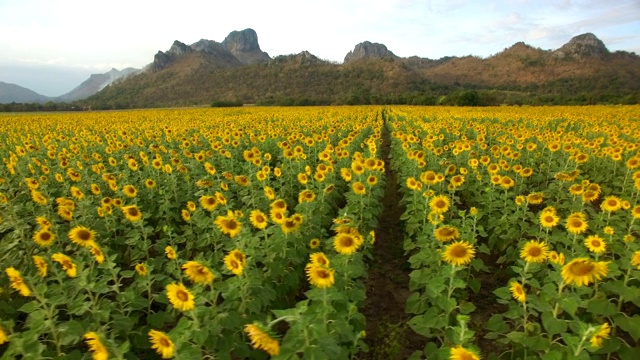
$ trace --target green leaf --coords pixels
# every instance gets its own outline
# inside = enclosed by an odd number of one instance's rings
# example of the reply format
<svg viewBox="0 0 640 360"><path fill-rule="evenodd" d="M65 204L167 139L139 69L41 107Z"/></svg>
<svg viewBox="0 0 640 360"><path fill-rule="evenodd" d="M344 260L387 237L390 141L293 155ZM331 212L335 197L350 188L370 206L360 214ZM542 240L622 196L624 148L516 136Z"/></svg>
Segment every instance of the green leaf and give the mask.
<svg viewBox="0 0 640 360"><path fill-rule="evenodd" d="M67 345L72 344L77 342L81 339L84 334L84 329L81 323L74 320L72 320L65 323L61 324L59 328L62 335L61 342L63 345Z"/></svg>
<svg viewBox="0 0 640 360"><path fill-rule="evenodd" d="M632 317L628 317L624 314L616 314L613 318L616 325L626 332L637 342L640 338L640 315L635 315Z"/></svg>
<svg viewBox="0 0 640 360"><path fill-rule="evenodd" d="M561 309L568 312L570 314L574 316L578 308L579 303L578 300L572 297L567 297L561 299L559 304Z"/></svg>
<svg viewBox="0 0 640 360"><path fill-rule="evenodd" d="M561 360L563 359L563 355L561 352L554 350L552 350L542 356L541 360Z"/></svg>
<svg viewBox="0 0 640 360"><path fill-rule="evenodd" d="M39 303L36 301L32 301L30 302L29 302L20 307L19 310L21 312L27 313L31 313L36 310L39 309Z"/></svg>
<svg viewBox="0 0 640 360"><path fill-rule="evenodd" d="M596 315L606 316L610 316L616 314L617 312L616 306L605 298L603 299L594 299L588 302L587 307L587 311L588 311Z"/></svg>
<svg viewBox="0 0 640 360"><path fill-rule="evenodd" d="M541 315L543 325L545 329L550 336L552 335L559 334L563 332L567 331L567 325L566 321L554 318L552 314L548 312L546 312Z"/></svg>
<svg viewBox="0 0 640 360"><path fill-rule="evenodd" d="M506 333L509 329L509 325L506 324L502 315L498 314L494 314L485 325L487 329L498 333Z"/></svg>
<svg viewBox="0 0 640 360"><path fill-rule="evenodd" d="M459 306L459 309L462 314L468 314L472 312L476 309L476 307L473 303L464 301L463 300Z"/></svg>

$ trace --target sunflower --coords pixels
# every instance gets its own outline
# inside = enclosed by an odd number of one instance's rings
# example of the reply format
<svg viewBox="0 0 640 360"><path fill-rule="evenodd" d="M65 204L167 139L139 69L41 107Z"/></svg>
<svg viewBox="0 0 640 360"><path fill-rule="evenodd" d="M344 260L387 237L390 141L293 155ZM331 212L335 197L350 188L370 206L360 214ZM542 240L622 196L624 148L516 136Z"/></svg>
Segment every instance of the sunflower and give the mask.
<svg viewBox="0 0 640 360"><path fill-rule="evenodd" d="M143 277L148 275L148 269L145 263L139 263L135 265L135 270L138 274L138 275Z"/></svg>
<svg viewBox="0 0 640 360"><path fill-rule="evenodd" d="M631 263L632 265L637 267L640 271L640 251L635 251L632 256Z"/></svg>
<svg viewBox="0 0 640 360"><path fill-rule="evenodd" d="M284 219L284 221L280 224L282 229L285 234L288 234L297 231L302 222L298 221L297 222L297 218L293 216Z"/></svg>
<svg viewBox="0 0 640 360"><path fill-rule="evenodd" d="M141 220L142 218L142 214L138 208L137 205L131 205L129 206L125 206L121 207L121 209L124 214L126 219L132 222L136 222Z"/></svg>
<svg viewBox="0 0 640 360"><path fill-rule="evenodd" d="M316 197L316 196L313 191L306 189L299 193L298 202L301 203L306 202L310 203L314 201Z"/></svg>
<svg viewBox="0 0 640 360"><path fill-rule="evenodd" d="M515 197L514 201L517 206L521 206L525 201L525 197L523 195L519 195Z"/></svg>
<svg viewBox="0 0 640 360"><path fill-rule="evenodd" d="M640 206L636 206L632 208L631 213L632 217L635 219L640 219Z"/></svg>
<svg viewBox="0 0 640 360"><path fill-rule="evenodd" d="M580 234L586 231L588 227L586 220L586 216L583 213L580 212L576 213L572 213L567 219L565 223L565 228L566 226L567 231L573 234Z"/></svg>
<svg viewBox="0 0 640 360"><path fill-rule="evenodd" d="M271 187L267 186L265 186L263 190L265 195L265 198L266 196L268 200L272 200L275 199L276 195L274 191Z"/></svg>
<svg viewBox="0 0 640 360"><path fill-rule="evenodd" d="M610 334L611 328L608 323L605 322L604 324L600 326L597 332L591 337L590 342L591 346L595 348L598 348L602 346L603 339L605 339L609 338Z"/></svg>
<svg viewBox="0 0 640 360"><path fill-rule="evenodd" d="M510 291L512 295L517 301L521 302L525 302L526 300L526 294L523 285L516 281L512 281L510 285Z"/></svg>
<svg viewBox="0 0 640 360"><path fill-rule="evenodd" d="M349 255L355 253L362 244L364 240L359 234L343 233L338 233L334 239L334 248L338 253L343 254Z"/></svg>
<svg viewBox="0 0 640 360"><path fill-rule="evenodd" d="M33 239L36 244L42 247L46 247L51 245L55 239L56 238L55 234L51 232L49 228L42 228L33 235Z"/></svg>
<svg viewBox="0 0 640 360"><path fill-rule="evenodd" d="M619 198L615 196L607 196L603 201L600 206L600 207L603 211L612 212L619 210L622 206L622 200Z"/></svg>
<svg viewBox="0 0 640 360"><path fill-rule="evenodd" d="M201 196L199 200L201 205L204 209L208 211L214 211L218 204L217 200L215 196L204 195L202 196Z"/></svg>
<svg viewBox="0 0 640 360"><path fill-rule="evenodd" d="M366 188L363 183L358 181L359 182L355 182L352 184L352 188L355 194L359 195L363 195L366 194Z"/></svg>
<svg viewBox="0 0 640 360"><path fill-rule="evenodd" d="M542 211L539 217L540 223L541 226L548 229L553 227L557 225L559 222L559 217L553 212L546 211Z"/></svg>
<svg viewBox="0 0 640 360"><path fill-rule="evenodd" d="M328 288L332 286L335 282L334 275L335 270L323 265L319 264L310 263L306 265L305 270L307 274L307 277L311 285L320 288Z"/></svg>
<svg viewBox="0 0 640 360"><path fill-rule="evenodd" d="M172 283L166 286L167 296L173 307L181 311L187 311L191 310L195 308L194 295L181 283Z"/></svg>
<svg viewBox="0 0 640 360"><path fill-rule="evenodd" d="M48 272L48 264L45 259L41 256L35 255L32 258L35 266L37 270L39 276L42 278L46 277Z"/></svg>
<svg viewBox="0 0 640 360"><path fill-rule="evenodd" d="M72 259L69 257L61 253L57 253L52 255L52 260L59 263L65 271L68 277L75 278L77 275L77 268L75 263L73 263Z"/></svg>
<svg viewBox="0 0 640 360"><path fill-rule="evenodd" d="M437 228L434 232L434 236L435 234L436 239L442 242L445 242L457 239L460 235L459 231L456 227L448 225L447 225Z"/></svg>
<svg viewBox="0 0 640 360"><path fill-rule="evenodd" d="M256 209L257 210L252 210L249 217L251 223L255 228L260 229L265 229L268 223L268 220L266 215L261 211Z"/></svg>
<svg viewBox="0 0 640 360"><path fill-rule="evenodd" d="M32 190L31 193L32 200L38 204L43 205L47 205L48 201L46 197L41 193L36 190Z"/></svg>
<svg viewBox="0 0 640 360"><path fill-rule="evenodd" d="M442 253L442 259L446 262L454 266L468 264L475 255L475 250L472 244L465 241L457 241L445 247L445 249Z"/></svg>
<svg viewBox="0 0 640 360"><path fill-rule="evenodd" d="M26 297L31 295L31 291L29 287L25 284L23 279L19 271L12 267L8 267L5 271L11 283L11 287L15 290L19 292L21 296L25 296Z"/></svg>
<svg viewBox="0 0 640 360"><path fill-rule="evenodd" d="M130 198L133 198L137 196L137 192L136 188L132 185L125 185L122 189L122 193L123 191L124 195Z"/></svg>
<svg viewBox="0 0 640 360"><path fill-rule="evenodd" d="M174 355L174 344L167 334L163 332L156 330L149 330L148 334L151 344L151 348L156 351L157 354L161 355L163 359L171 359Z"/></svg>
<svg viewBox="0 0 640 360"><path fill-rule="evenodd" d="M214 222L220 231L228 235L232 238L239 234L243 225L238 221L237 221L235 216L230 210L226 216L218 216Z"/></svg>
<svg viewBox="0 0 640 360"><path fill-rule="evenodd" d="M595 201L599 196L599 194L598 193L591 190L586 190L582 195L582 197L583 203L587 203Z"/></svg>
<svg viewBox="0 0 640 360"><path fill-rule="evenodd" d="M597 235L591 235L586 238L584 243L591 252L598 254L600 254L606 251L606 243L603 238L602 238Z"/></svg>
<svg viewBox="0 0 640 360"><path fill-rule="evenodd" d="M285 212L280 210L275 209L271 209L270 212L270 216L272 220L274 223L282 225L286 219Z"/></svg>
<svg viewBox="0 0 640 360"><path fill-rule="evenodd" d="M374 175L369 175L366 181L369 186L375 186L378 182L378 178Z"/></svg>
<svg viewBox="0 0 640 360"><path fill-rule="evenodd" d="M513 187L514 185L515 187L515 181L511 178L508 176L502 176L500 180L500 186L504 189L508 189Z"/></svg>
<svg viewBox="0 0 640 360"><path fill-rule="evenodd" d="M599 280L608 273L608 262L595 262L587 258L575 258L567 264L563 266L562 272L562 276L566 284L570 284L574 283L578 286L588 285L596 280Z"/></svg>
<svg viewBox="0 0 640 360"><path fill-rule="evenodd" d="M0 345L1 345L9 341L9 338L4 329L0 325Z"/></svg>
<svg viewBox="0 0 640 360"><path fill-rule="evenodd" d="M91 243L95 241L96 232L90 229L83 226L77 226L70 230L68 234L68 238L74 243L81 246L85 247L89 247Z"/></svg>
<svg viewBox="0 0 640 360"><path fill-rule="evenodd" d="M98 335L94 332L89 332L84 335L85 342L89 348L89 350L92 354L92 360L108 360L108 351L106 347L102 343Z"/></svg>
<svg viewBox="0 0 640 360"><path fill-rule="evenodd" d="M77 187L73 186L70 188L70 192L71 196L79 200L83 199L85 197L84 193Z"/></svg>
<svg viewBox="0 0 640 360"><path fill-rule="evenodd" d="M350 182L352 178L352 174L350 170L346 168L341 168L340 174L343 179L347 182Z"/></svg>
<svg viewBox="0 0 640 360"><path fill-rule="evenodd" d="M37 216L35 220L38 225L42 228L47 228L47 229L51 228L52 224L49 220L44 217L40 216Z"/></svg>
<svg viewBox="0 0 640 360"><path fill-rule="evenodd" d="M183 268L185 274L191 281L195 283L208 284L214 280L214 276L210 269L206 266L199 262L195 261L190 261L182 265L182 270Z"/></svg>
<svg viewBox="0 0 640 360"><path fill-rule="evenodd" d="M563 253L558 253L555 251L550 251L548 254L547 258L552 262L556 264L563 265L564 265L565 261L565 257Z"/></svg>
<svg viewBox="0 0 640 360"><path fill-rule="evenodd" d="M191 218L191 214L188 209L182 209L181 212L181 216L184 221L189 222L190 222Z"/></svg>
<svg viewBox="0 0 640 360"><path fill-rule="evenodd" d="M582 195L584 192L584 187L580 184L573 184L569 189L570 194L576 196Z"/></svg>
<svg viewBox="0 0 640 360"><path fill-rule="evenodd" d="M329 260L324 253L320 252L316 252L311 254L310 255L310 263L313 264L317 264L328 267L330 265L330 261Z"/></svg>
<svg viewBox="0 0 640 360"><path fill-rule="evenodd" d="M527 197L527 202L530 204L534 204L534 205L542 203L542 202L544 198L544 194L540 192L536 192L529 194Z"/></svg>
<svg viewBox="0 0 640 360"><path fill-rule="evenodd" d="M152 189L156 187L156 182L152 179L146 179L144 182L145 187L149 189Z"/></svg>
<svg viewBox="0 0 640 360"><path fill-rule="evenodd" d="M105 260L105 256L102 250L98 245L93 242L92 241L89 245L90 252L94 257L94 258L98 264L102 264Z"/></svg>
<svg viewBox="0 0 640 360"><path fill-rule="evenodd" d="M450 360L480 360L480 357L474 352L470 350L466 349L459 345L458 344L455 348L451 348L450 351Z"/></svg>
<svg viewBox="0 0 640 360"><path fill-rule="evenodd" d="M321 244L321 243L320 239L315 238L311 240L310 239L309 246L311 249L315 249L319 247Z"/></svg>
<svg viewBox="0 0 640 360"><path fill-rule="evenodd" d="M240 276L243 272L244 266L244 262L238 258L240 254L244 259L244 254L237 249L232 251L224 257L224 262L227 269L236 275Z"/></svg>
<svg viewBox="0 0 640 360"><path fill-rule="evenodd" d="M548 254L548 247L545 242L541 242L534 240L530 240L532 241L527 242L520 253L520 257L524 260L529 263L542 263L547 258Z"/></svg>
<svg viewBox="0 0 640 360"><path fill-rule="evenodd" d="M252 347L256 349L260 349L272 356L278 355L280 351L280 346L278 341L267 331L260 325L256 323L252 323L245 326L244 331L248 335L251 342Z"/></svg>
<svg viewBox="0 0 640 360"><path fill-rule="evenodd" d="M431 212L438 214L446 213L449 209L450 205L450 200L448 196L444 195L439 195L432 198L429 202L429 207L431 208Z"/></svg>
<svg viewBox="0 0 640 360"><path fill-rule="evenodd" d="M165 249L165 253L168 259L173 260L177 258L177 254L175 250L172 246L167 246Z"/></svg>

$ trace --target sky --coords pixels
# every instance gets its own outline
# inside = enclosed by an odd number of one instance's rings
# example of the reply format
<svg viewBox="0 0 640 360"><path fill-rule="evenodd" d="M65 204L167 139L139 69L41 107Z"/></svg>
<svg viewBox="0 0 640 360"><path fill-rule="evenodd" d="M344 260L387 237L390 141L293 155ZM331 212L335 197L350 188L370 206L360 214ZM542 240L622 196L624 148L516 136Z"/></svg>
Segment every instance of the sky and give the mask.
<svg viewBox="0 0 640 360"><path fill-rule="evenodd" d="M369 41L383 44L400 57L417 56L436 59L446 56L492 56L519 41L547 50L559 48L574 36L588 32L595 33L611 51L622 50L640 53L640 0L493 0L479 1L449 0L244 0L240 1L182 0L171 4L156 0L0 0L0 81L17 84L48 96L59 96L71 90L94 73L104 73L112 68L143 67L152 62L156 52L168 50L175 39L189 45L203 38L220 42L232 31L252 28L257 32L260 47L271 56L294 54L306 50L323 59L339 62L358 42Z"/></svg>

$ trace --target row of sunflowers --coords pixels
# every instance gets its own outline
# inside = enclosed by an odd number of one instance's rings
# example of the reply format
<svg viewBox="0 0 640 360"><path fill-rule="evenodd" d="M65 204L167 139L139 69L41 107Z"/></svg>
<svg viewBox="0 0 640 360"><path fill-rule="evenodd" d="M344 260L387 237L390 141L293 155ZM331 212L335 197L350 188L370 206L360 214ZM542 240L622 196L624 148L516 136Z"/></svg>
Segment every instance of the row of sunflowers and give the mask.
<svg viewBox="0 0 640 360"><path fill-rule="evenodd" d="M411 266L410 285L412 292L406 304L406 311L413 316L409 323L412 329L426 338L426 348L413 354L413 358L446 359L479 359L483 356L499 359L636 359L640 354L640 232L636 220L640 218L640 131L637 107L451 109L439 108L428 113L422 108L390 108L385 115L392 140L390 168L398 172L399 185L403 194L405 239L404 246Z"/></svg>
<svg viewBox="0 0 640 360"><path fill-rule="evenodd" d="M0 277L0 357L4 358L130 359L165 358L188 359L211 358L347 358L364 349L365 320L360 311L365 295L366 258L374 241L384 183L384 163L378 156L383 124L381 108L326 108L300 109L255 108L224 109L154 110L101 113L8 115L0 117L0 261L4 275Z"/></svg>

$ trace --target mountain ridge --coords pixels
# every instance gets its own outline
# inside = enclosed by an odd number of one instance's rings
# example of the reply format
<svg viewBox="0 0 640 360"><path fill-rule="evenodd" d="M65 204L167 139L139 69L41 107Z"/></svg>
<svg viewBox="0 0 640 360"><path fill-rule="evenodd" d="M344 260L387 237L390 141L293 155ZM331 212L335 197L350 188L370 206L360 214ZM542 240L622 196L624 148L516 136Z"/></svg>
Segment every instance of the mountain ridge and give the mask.
<svg viewBox="0 0 640 360"><path fill-rule="evenodd" d="M297 54L270 56L260 48L257 32L250 28L229 33L222 42L204 39L188 45L176 39L167 51L157 51L152 61L140 71L129 71L115 81L109 73L93 75L81 85L92 90L74 91L56 98L47 98L43 101L71 101L82 98L93 91L93 95L80 103L88 106L107 107L141 107L203 104L215 100L261 103L272 103L287 99L315 103L338 103L393 101L407 94L421 93L431 99L440 98L449 92L468 89L488 91L519 92L527 96L566 94L578 91L584 92L586 82L593 82L599 91L609 93L608 97L637 96L640 79L640 58L636 54L622 51L610 52L602 41L591 33L577 35L556 50L543 50L520 41L489 57L466 56L458 57L454 56L432 59L415 56L399 57L383 44L367 41L356 44L346 55L343 64L324 60L305 50Z"/></svg>

